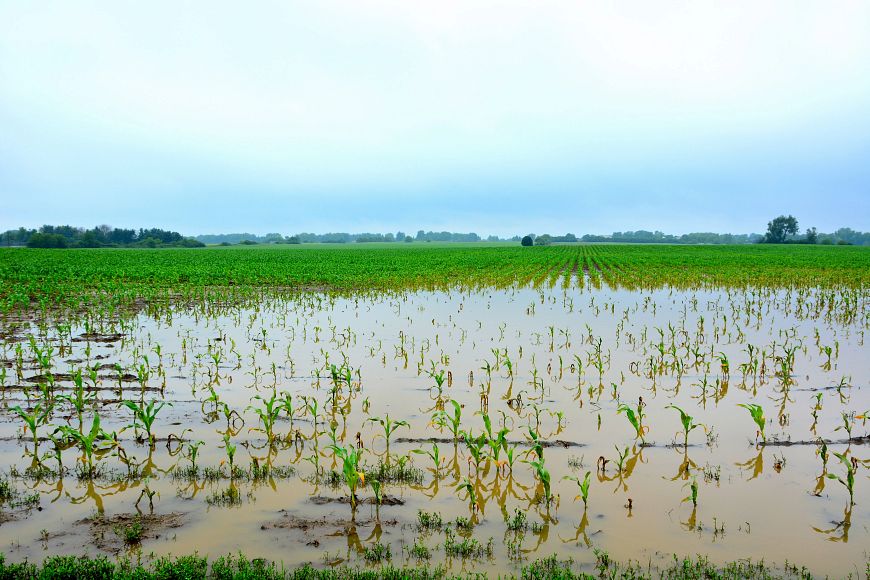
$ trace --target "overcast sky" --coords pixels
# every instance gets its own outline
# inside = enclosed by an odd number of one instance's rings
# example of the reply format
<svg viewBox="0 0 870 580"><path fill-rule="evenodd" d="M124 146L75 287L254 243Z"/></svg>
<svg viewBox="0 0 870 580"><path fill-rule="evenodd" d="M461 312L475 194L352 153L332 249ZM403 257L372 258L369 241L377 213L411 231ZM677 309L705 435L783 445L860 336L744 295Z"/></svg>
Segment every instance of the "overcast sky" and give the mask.
<svg viewBox="0 0 870 580"><path fill-rule="evenodd" d="M0 229L55 223L171 228L187 234L238 232L449 230L505 235L527 233L608 233L619 230L762 232L771 217L792 212L804 227L870 229L870 2L744 1L631 2L461 1L330 2L40 1L0 1Z"/></svg>

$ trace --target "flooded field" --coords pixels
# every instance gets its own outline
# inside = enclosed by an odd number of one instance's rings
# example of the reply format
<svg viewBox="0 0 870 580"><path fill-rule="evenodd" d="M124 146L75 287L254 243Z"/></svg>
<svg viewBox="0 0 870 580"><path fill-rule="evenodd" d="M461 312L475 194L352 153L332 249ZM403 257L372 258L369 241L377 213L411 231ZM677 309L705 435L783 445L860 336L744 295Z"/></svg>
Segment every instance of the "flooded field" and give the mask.
<svg viewBox="0 0 870 580"><path fill-rule="evenodd" d="M811 572L838 575L863 572L870 554L870 424L867 293L859 289L630 290L577 282L576 266L554 285L520 285L501 290L407 291L348 297L316 292L297 294L264 293L256 299L143 308L131 315L69 321L22 315L6 317L2 331L3 408L0 412L0 469L3 473L0 542L9 561L38 561L52 554L245 554L291 564L432 564L458 571L515 573L524 562L554 554L592 569L601 550L616 559L657 562L700 553L720 563L745 558L806 566Z"/></svg>

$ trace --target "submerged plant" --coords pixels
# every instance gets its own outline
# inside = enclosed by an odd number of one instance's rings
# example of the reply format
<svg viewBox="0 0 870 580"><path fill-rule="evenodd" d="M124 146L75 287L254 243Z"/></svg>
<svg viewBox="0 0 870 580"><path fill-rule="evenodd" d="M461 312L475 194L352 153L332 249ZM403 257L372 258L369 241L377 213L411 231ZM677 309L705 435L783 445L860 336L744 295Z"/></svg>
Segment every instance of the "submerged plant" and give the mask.
<svg viewBox="0 0 870 580"><path fill-rule="evenodd" d="M474 485L470 481L467 477L455 488L457 492L461 491L465 491L467 495L468 503L473 514L477 509L477 496Z"/></svg>
<svg viewBox="0 0 870 580"><path fill-rule="evenodd" d="M679 412L681 423L683 428L684 442L684 447L688 448L688 439L690 432L699 427L705 427L701 424L694 422L693 417L689 415L678 406L671 404L665 408L672 408Z"/></svg>
<svg viewBox="0 0 870 580"><path fill-rule="evenodd" d="M640 439L641 443L645 443L645 433L648 432L648 428L643 423L643 419L645 415L643 409L645 405L641 398L635 410L625 404L620 404L617 409L617 413L624 413L631 424L634 428L636 433L636 438Z"/></svg>
<svg viewBox="0 0 870 580"><path fill-rule="evenodd" d="M147 405L143 403L138 403L129 400L125 400L120 403L131 410L134 416L134 422L131 426L138 432L139 422L147 433L149 443L153 444L155 439L152 430L154 424L158 413L164 406L172 404L165 402L158 402L152 399Z"/></svg>
<svg viewBox="0 0 870 580"><path fill-rule="evenodd" d="M389 458L390 442L390 438L395 431L400 427L410 428L409 422L402 420L392 420L388 413L385 418L375 417L369 417L366 421L379 423L384 431L384 436L386 443L386 454L388 460Z"/></svg>
<svg viewBox="0 0 870 580"><path fill-rule="evenodd" d="M737 405L748 410L753 420L757 426L763 441L766 442L765 429L765 419L763 409L760 405L751 403L745 404L742 403Z"/></svg>
<svg viewBox="0 0 870 580"><path fill-rule="evenodd" d="M352 509L356 507L357 501L356 491L359 483L365 483L365 477L359 468L359 463L362 450L350 445L343 447L336 445L330 445L329 447L342 461L342 477L349 491Z"/></svg>
<svg viewBox="0 0 870 580"><path fill-rule="evenodd" d="M576 476L567 475L563 477L563 480L570 480L576 482L579 488L580 494L575 497L575 502L578 498L583 500L584 508L588 505L588 496L591 479L591 471L587 471L582 481Z"/></svg>
<svg viewBox="0 0 870 580"><path fill-rule="evenodd" d="M845 486L849 494L850 501L850 505L854 505L854 493L855 475L857 471L857 461L853 458L849 459L846 453L840 454L833 451L833 455L842 463L846 470L845 479L834 474L827 474L827 477L838 481Z"/></svg>

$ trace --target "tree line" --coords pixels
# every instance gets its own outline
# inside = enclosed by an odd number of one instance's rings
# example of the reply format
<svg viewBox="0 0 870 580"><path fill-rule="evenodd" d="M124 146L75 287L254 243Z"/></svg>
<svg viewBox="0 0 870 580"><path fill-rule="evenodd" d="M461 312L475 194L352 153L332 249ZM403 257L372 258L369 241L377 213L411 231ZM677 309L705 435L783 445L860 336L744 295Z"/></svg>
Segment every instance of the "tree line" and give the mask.
<svg viewBox="0 0 870 580"><path fill-rule="evenodd" d="M102 225L89 229L66 225L60 226L45 225L38 229L19 228L0 233L0 246L25 246L39 248L154 247L201 247L205 245L232 245L328 243L334 244L392 242L519 242L527 246L577 242L687 244L727 244L782 243L870 245L870 233L841 228L831 233L820 233L811 227L800 235L796 218L790 215L778 217L770 221L766 234L740 234L701 232L676 235L644 230L617 232L608 235L586 234L579 237L571 233L562 235L540 234L502 238L492 235L484 238L475 233L440 232L419 230L413 236L401 231L394 233L348 233L338 232L318 234L305 232L293 235L274 233L259 235L247 233L217 234L186 237L177 232L157 228L143 229L125 229Z"/></svg>
<svg viewBox="0 0 870 580"><path fill-rule="evenodd" d="M183 236L179 233L158 228L138 229L113 228L107 225L102 225L89 229L65 225L59 226L45 225L37 229L20 228L13 230L9 230L0 234L0 246L25 246L35 248L88 248L111 247L143 247L147 248L166 247L203 247L203 243L191 238Z"/></svg>

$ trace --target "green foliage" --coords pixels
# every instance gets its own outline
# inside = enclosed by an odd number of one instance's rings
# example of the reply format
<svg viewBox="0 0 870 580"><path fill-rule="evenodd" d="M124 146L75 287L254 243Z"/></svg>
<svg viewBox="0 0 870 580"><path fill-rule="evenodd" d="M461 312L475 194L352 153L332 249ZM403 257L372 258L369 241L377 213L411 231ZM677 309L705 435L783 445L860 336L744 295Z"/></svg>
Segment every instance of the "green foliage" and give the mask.
<svg viewBox="0 0 870 580"><path fill-rule="evenodd" d="M762 440L766 442L765 427L766 422L763 409L760 405L751 403L746 404L738 404L738 406L745 408L749 412L759 431L762 437Z"/></svg>
<svg viewBox="0 0 870 580"><path fill-rule="evenodd" d="M414 244L383 247L359 246L323 248L280 246L202 250L168 249L160 252L120 249L74 249L63 252L24 252L6 248L0 249L0 311L29 307L34 303L79 310L93 304L125 304L169 298L200 301L211 295L207 288L231 288L234 294L243 295L251 288L313 286L339 292L360 292L428 287L450 287L460 284L502 287L533 282L541 273L574 260L585 263L587 258L619 267L608 274L612 281L631 287L655 287L668 285L680 288L714 284L736 288L750 283L775 287L814 285L824 287L843 285L859 287L870 282L870 253L861 247L781 246L756 245L740 246L552 246L531 253L520 247L435 247Z"/></svg>

